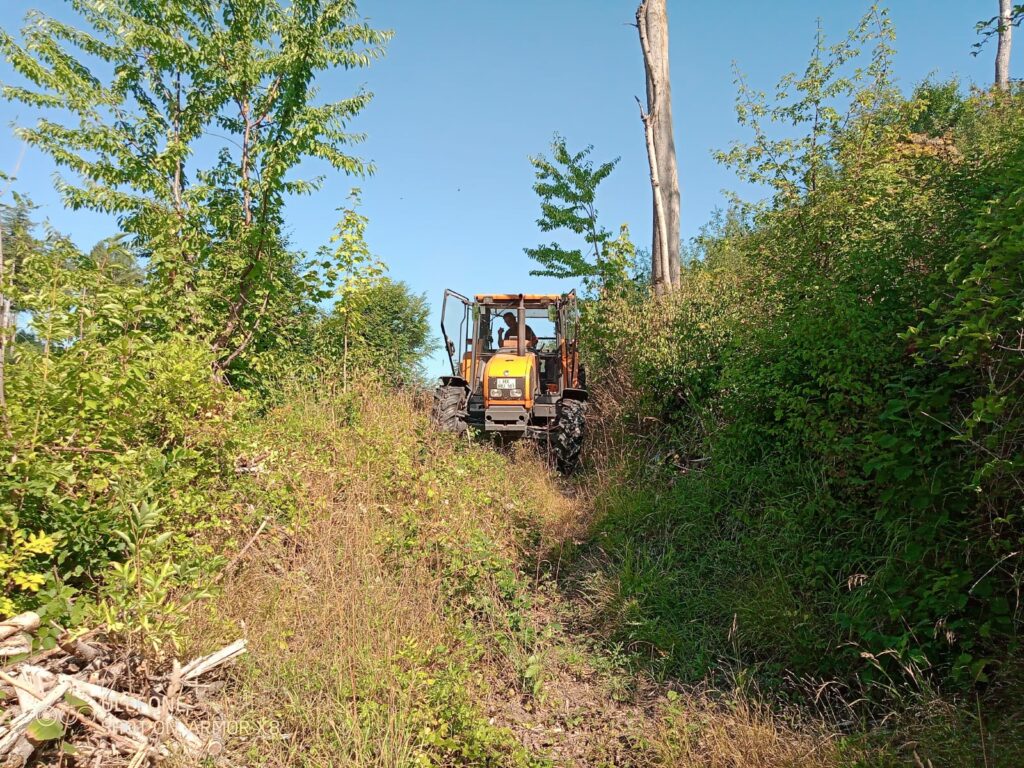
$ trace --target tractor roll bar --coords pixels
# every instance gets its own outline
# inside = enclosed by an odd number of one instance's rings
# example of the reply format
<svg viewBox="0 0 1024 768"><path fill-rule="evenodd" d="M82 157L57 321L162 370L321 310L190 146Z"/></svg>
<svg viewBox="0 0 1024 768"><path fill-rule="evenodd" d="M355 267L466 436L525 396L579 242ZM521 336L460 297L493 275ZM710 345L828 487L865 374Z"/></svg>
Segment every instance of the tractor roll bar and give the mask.
<svg viewBox="0 0 1024 768"><path fill-rule="evenodd" d="M519 294L519 302L517 312L517 355L522 358L525 354L526 344L526 329L525 300L524 294Z"/></svg>

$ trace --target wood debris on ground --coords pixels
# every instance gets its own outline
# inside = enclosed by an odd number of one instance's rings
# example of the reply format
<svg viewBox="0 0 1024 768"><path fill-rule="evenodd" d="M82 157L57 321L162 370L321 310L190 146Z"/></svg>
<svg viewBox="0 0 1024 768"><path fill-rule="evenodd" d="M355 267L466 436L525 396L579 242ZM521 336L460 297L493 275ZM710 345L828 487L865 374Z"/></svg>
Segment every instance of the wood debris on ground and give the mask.
<svg viewBox="0 0 1024 768"><path fill-rule="evenodd" d="M33 633L40 627L40 617L31 611L0 622L0 662L7 661L0 669L0 766L18 768L29 762L87 765L124 765L139 768L155 758L176 754L195 760L221 752L223 735L204 703L208 689L217 687L210 674L247 650L243 639L182 666L176 660L163 670L150 669L148 661L107 643L92 633L74 639L65 634L55 647L32 653Z"/></svg>

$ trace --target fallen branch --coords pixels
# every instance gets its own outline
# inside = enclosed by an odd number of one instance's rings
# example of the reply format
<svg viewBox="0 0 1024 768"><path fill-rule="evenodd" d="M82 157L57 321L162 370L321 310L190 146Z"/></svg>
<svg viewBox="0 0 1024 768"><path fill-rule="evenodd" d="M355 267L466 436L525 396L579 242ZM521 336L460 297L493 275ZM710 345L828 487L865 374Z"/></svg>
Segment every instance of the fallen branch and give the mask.
<svg viewBox="0 0 1024 768"><path fill-rule="evenodd" d="M212 654L194 660L181 669L181 681L186 682L194 679L238 656L246 652L246 643L245 639L240 639Z"/></svg>
<svg viewBox="0 0 1024 768"><path fill-rule="evenodd" d="M0 622L0 641L4 640L18 633L26 632L30 633L39 628L40 624L40 618L37 613L29 611Z"/></svg>
<svg viewBox="0 0 1024 768"><path fill-rule="evenodd" d="M146 745L148 740L145 734L132 723L118 718L111 713L97 701L82 691L77 691L74 695L91 709L91 717L106 729L140 745Z"/></svg>
<svg viewBox="0 0 1024 768"><path fill-rule="evenodd" d="M127 694L100 686L65 674L54 675L43 669L26 665L27 670L50 676L85 701L83 695L101 702L145 717L157 723L161 723L161 713L159 709ZM181 721L173 715L167 715L166 722L175 738L193 752L198 752L204 743Z"/></svg>
<svg viewBox="0 0 1024 768"><path fill-rule="evenodd" d="M32 647L32 636L26 632L19 632L0 641L0 657L7 657L31 653Z"/></svg>
<svg viewBox="0 0 1024 768"><path fill-rule="evenodd" d="M0 680L13 687L17 696L20 707L24 710L35 704L35 701L43 699L44 694L42 686L32 685L33 680L18 680L0 671ZM28 672L23 672L26 676L30 676Z"/></svg>
<svg viewBox="0 0 1024 768"><path fill-rule="evenodd" d="M126 694L62 675L61 680L68 682L73 693L78 695L84 694L97 700L143 716L157 723L161 722L161 714L159 709ZM193 753L197 753L203 748L203 741L190 730L183 722L169 713L165 721L174 737Z"/></svg>
<svg viewBox="0 0 1024 768"><path fill-rule="evenodd" d="M139 734L139 739L132 738L124 735L113 729L93 720L83 712L66 704L59 704L55 707L60 711L71 716L84 727L104 737L126 754L135 754L141 750L149 751L150 747L144 735ZM110 719L123 726L130 725L110 715ZM90 710L95 711L90 704Z"/></svg>
<svg viewBox="0 0 1024 768"><path fill-rule="evenodd" d="M57 702L69 690L69 683L61 681L31 708L24 711L11 721L8 727L0 738L0 757L8 754L16 745L23 735L30 724L41 716Z"/></svg>
<svg viewBox="0 0 1024 768"><path fill-rule="evenodd" d="M83 641L91 632L76 638L64 633L56 646L0 671L0 681L6 695L12 688L18 702L0 714L0 766L21 766L31 759L36 746L48 752L38 758L46 761L54 745L38 745L32 740L30 726L39 717L62 718L77 725L63 737L81 749L80 755L120 754L128 758L128 765L140 768L149 758L170 756L172 750L162 742L171 739L179 743L184 757L190 761L222 750L221 735L203 739L174 713L200 710L195 680L246 652L246 640L239 640L211 654L196 658L183 668L174 660L170 674L162 679L154 677L140 667L134 670L132 657L118 658L117 649L100 640ZM40 626L37 614L24 614L0 624L0 633L8 645L33 643L27 629ZM128 692L117 689L126 672L136 681ZM46 660L46 667L34 662ZM67 701L59 700L68 693Z"/></svg>

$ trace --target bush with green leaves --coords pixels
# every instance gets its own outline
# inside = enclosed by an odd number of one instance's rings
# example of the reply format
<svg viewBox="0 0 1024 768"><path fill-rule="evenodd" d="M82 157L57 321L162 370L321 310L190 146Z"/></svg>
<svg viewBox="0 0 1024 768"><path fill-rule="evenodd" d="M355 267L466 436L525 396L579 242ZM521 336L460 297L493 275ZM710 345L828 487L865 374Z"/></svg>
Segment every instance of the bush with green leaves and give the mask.
<svg viewBox="0 0 1024 768"><path fill-rule="evenodd" d="M665 668L694 677L723 655L760 666L768 678L823 676L870 686L915 685L924 679L961 685L990 680L1018 650L1024 450L1021 251L1020 222L1024 176L1024 101L1020 94L963 96L954 86L927 84L904 100L888 84L889 37L885 17L873 11L848 43L818 49L805 75L784 78L777 108L742 89L739 110L755 141L723 155L749 180L770 184L775 195L763 204L739 206L701 239L675 297L607 302L588 333L595 379L621 387L639 456L656 426L658 467L638 467L642 484L669 480L672 488L658 493L615 490L607 499L602 542L617 586L606 617L628 642L660 650ZM766 118L813 127L805 139L772 140ZM861 44L875 41L866 65L852 72Z"/></svg>
<svg viewBox="0 0 1024 768"><path fill-rule="evenodd" d="M328 314L314 328L311 341L313 348L311 357L339 371L346 356L348 369L359 375L375 374L394 385L414 384L424 379L421 363L433 347L429 322L429 306L425 295L414 293L406 283L382 277L343 295Z"/></svg>
<svg viewBox="0 0 1024 768"><path fill-rule="evenodd" d="M318 76L365 67L381 55L391 34L364 23L353 0L248 0L244 5L220 0L198 3L188 0L74 0L69 20L30 10L20 33L0 29L0 51L15 76L0 89L0 97L25 105L28 121L15 129L21 140L48 155L67 175L57 182L66 206L111 215L147 263L151 301L162 308L161 322L172 331L201 340L211 352L218 372L242 367L248 384L258 375L258 354L269 346L286 345L297 316L332 293L321 281L326 272L289 247L283 222L287 199L316 191L323 179L298 177L294 172L305 160L316 160L338 173L362 175L372 167L346 150L363 137L348 130L348 123L371 101L364 89L334 100L319 99Z"/></svg>
<svg viewBox="0 0 1024 768"><path fill-rule="evenodd" d="M17 566L10 574L25 571L39 576L30 587L7 593L4 612L50 606L52 618L61 618L75 589L91 589L110 563L125 557L125 544L118 534L125 524L125 509L149 499L162 499L168 526L179 529L179 538L210 515L204 492L229 465L230 421L242 402L212 377L210 349L185 336L158 332L164 320L137 272L102 248L85 255L56 231L36 239L30 229L22 231L16 278L4 286L24 322L5 362L6 406L0 438L0 520Z"/></svg>

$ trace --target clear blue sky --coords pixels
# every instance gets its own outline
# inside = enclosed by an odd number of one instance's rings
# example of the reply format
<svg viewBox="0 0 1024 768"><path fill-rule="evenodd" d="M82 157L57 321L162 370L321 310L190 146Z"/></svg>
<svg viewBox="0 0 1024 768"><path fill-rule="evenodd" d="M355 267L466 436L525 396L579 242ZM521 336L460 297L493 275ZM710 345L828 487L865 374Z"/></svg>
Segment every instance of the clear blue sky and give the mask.
<svg viewBox="0 0 1024 768"><path fill-rule="evenodd" d="M295 246L311 251L327 240L350 186L361 186L371 248L389 264L391 276L426 294L437 309L445 286L464 292L563 290L570 284L528 276L532 265L522 249L547 239L534 225L539 211L528 156L546 150L553 132L561 132L573 148L593 143L596 160L621 157L620 165L602 187L598 202L602 219L611 230L626 222L641 248L650 242L649 194L644 140L634 96L643 94L642 60L632 19L637 0L362 0L359 10L377 26L396 33L386 57L365 70L330 77L322 83L325 96L342 95L363 84L376 98L352 128L369 134L357 153L377 164L376 176L360 180L333 174L316 196L292 200L286 216ZM734 120L732 62L736 62L756 87L768 90L785 71L800 70L807 61L819 17L831 40L841 39L868 7L868 0L736 0L721 2L669 0L673 102L681 182L684 238L692 236L723 201L722 189L737 187L731 172L715 163L710 152L744 137ZM897 31L896 77L905 90L930 74L983 84L990 81L994 51L971 57L975 22L995 14L996 0L892 0L888 3ZM64 211L52 185L53 164L30 150L21 165L17 189L32 196L52 223L85 247L117 230L114 222L98 215ZM27 108L0 102L0 166L10 172L21 150L8 125L35 119ZM13 29L31 7L70 18L61 0L4 0L6 28ZM0 80L11 76L6 64L0 62Z"/></svg>

